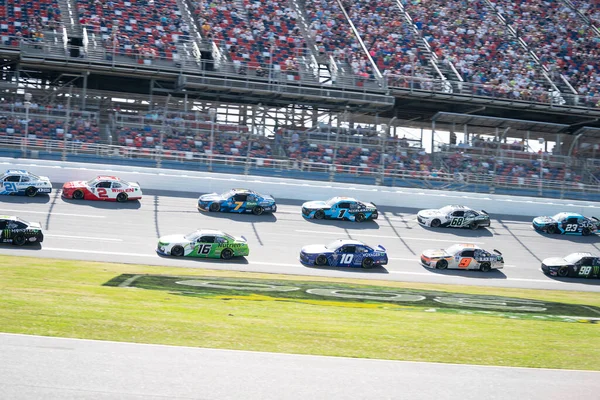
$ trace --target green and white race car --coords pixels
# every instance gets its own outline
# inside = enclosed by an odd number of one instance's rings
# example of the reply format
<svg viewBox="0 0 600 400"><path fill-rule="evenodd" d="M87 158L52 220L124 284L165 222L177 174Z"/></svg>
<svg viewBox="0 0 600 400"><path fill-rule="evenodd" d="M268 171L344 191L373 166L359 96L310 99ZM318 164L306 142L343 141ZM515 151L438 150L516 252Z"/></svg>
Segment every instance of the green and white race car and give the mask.
<svg viewBox="0 0 600 400"><path fill-rule="evenodd" d="M178 257L184 256L191 257L214 258L230 259L236 256L249 256L249 249L246 238L242 237L234 237L221 231L213 230L197 230L186 235L171 235L160 237L156 251L159 255L168 255Z"/></svg>

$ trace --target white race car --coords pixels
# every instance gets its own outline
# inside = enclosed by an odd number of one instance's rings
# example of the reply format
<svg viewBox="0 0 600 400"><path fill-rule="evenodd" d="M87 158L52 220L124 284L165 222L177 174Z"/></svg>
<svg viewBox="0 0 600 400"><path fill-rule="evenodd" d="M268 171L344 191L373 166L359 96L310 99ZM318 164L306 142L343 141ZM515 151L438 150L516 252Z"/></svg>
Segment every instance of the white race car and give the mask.
<svg viewBox="0 0 600 400"><path fill-rule="evenodd" d="M468 227L472 229L476 229L480 227L490 227L490 217L484 210L477 211L465 206L455 205L450 205L439 209L430 209L418 211L417 220L419 224L430 227L452 227L459 228Z"/></svg>
<svg viewBox="0 0 600 400"><path fill-rule="evenodd" d="M24 170L8 169L0 178L0 194L9 195L25 195L29 197L33 197L40 193L51 193L52 189L52 185L48 177L38 176Z"/></svg>
<svg viewBox="0 0 600 400"><path fill-rule="evenodd" d="M494 249L495 255L473 244L456 244L444 250L442 249L431 249L423 251L421 258L421 264L427 268L444 269L480 270L484 272L487 272L493 269L499 269L503 268L504 262L503 256L499 251Z"/></svg>
<svg viewBox="0 0 600 400"><path fill-rule="evenodd" d="M138 183L125 181L114 176L99 176L89 181L73 181L64 183L62 190L62 196L67 199L84 200L110 201L125 202L129 200L140 200L142 197L142 191Z"/></svg>

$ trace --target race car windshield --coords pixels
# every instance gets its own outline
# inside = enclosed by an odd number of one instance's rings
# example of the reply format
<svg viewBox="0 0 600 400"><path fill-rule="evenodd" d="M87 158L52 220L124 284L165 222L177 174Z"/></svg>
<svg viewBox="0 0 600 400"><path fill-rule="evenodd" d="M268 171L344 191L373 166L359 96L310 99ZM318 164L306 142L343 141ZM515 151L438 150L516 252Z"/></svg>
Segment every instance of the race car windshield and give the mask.
<svg viewBox="0 0 600 400"><path fill-rule="evenodd" d="M340 247L340 242L341 241L337 240L333 242L332 242L325 246L328 249L333 251Z"/></svg>
<svg viewBox="0 0 600 400"><path fill-rule="evenodd" d="M93 179L86 182L87 186L93 186L96 182L96 178Z"/></svg>
<svg viewBox="0 0 600 400"><path fill-rule="evenodd" d="M454 245L446 249L446 252L451 255L453 255L463 250L463 248L462 246L457 244L458 245Z"/></svg>
<svg viewBox="0 0 600 400"><path fill-rule="evenodd" d="M581 259L581 255L577 253L574 253L570 254L565 257L565 261L570 264L574 264L580 260Z"/></svg>
<svg viewBox="0 0 600 400"><path fill-rule="evenodd" d="M28 173L29 177L34 180L40 180L40 177L34 174L30 173Z"/></svg>
<svg viewBox="0 0 600 400"><path fill-rule="evenodd" d="M337 199L336 198L332 198L328 200L325 203L329 206L331 206L337 203Z"/></svg>
<svg viewBox="0 0 600 400"><path fill-rule="evenodd" d="M194 241L198 237L198 233L199 232L195 231L184 236L185 239L190 241Z"/></svg>
<svg viewBox="0 0 600 400"><path fill-rule="evenodd" d="M444 207L439 210L440 212L446 214L444 213L449 213L453 211L454 209L454 207L450 206L446 206Z"/></svg>
<svg viewBox="0 0 600 400"><path fill-rule="evenodd" d="M234 195L236 193L232 190L230 190L221 194L221 197L226 198L228 198Z"/></svg>

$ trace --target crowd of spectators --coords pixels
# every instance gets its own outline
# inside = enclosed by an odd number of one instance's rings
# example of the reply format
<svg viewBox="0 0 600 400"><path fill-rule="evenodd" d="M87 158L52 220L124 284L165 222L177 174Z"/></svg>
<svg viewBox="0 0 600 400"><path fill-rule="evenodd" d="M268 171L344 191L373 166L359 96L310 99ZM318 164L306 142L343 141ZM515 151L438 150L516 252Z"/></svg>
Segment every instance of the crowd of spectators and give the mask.
<svg viewBox="0 0 600 400"><path fill-rule="evenodd" d="M594 29L585 23L578 13L567 4L559 1L507 0L495 0L496 10L517 30L518 34L540 59L541 63L553 72L553 79L560 83L558 74L563 74L568 78L571 85L579 95L585 97L588 104L600 106L600 41ZM598 15L597 8L593 8L592 16Z"/></svg>
<svg viewBox="0 0 600 400"><path fill-rule="evenodd" d="M37 45L44 41L44 32L53 30L57 28L61 25L61 15L59 6L56 0L42 0L34 2L25 2L17 0L3 0L0 4L0 35L3 45L18 46L22 40L31 42Z"/></svg>
<svg viewBox="0 0 600 400"><path fill-rule="evenodd" d="M177 44L184 40L189 39L190 27L183 19L176 0L134 0L130 1L122 0L78 0L77 4L80 24L101 36L103 44L109 56L113 53L134 58L143 63L158 59L171 61L179 58Z"/></svg>

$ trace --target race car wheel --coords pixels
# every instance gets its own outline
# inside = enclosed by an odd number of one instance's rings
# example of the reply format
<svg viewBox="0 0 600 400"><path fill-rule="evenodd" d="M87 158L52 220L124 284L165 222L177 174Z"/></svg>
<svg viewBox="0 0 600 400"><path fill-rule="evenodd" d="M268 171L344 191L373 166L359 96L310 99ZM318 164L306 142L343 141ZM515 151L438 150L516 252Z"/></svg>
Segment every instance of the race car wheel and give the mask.
<svg viewBox="0 0 600 400"><path fill-rule="evenodd" d="M552 225L548 226L546 231L547 231L548 234L552 234L556 233L556 229L557 230L555 225Z"/></svg>
<svg viewBox="0 0 600 400"><path fill-rule="evenodd" d="M477 230L479 228L479 224L476 222L472 222L469 224L469 228L473 230Z"/></svg>
<svg viewBox="0 0 600 400"><path fill-rule="evenodd" d="M22 246L26 243L26 239L24 235L22 234L17 234L13 239L13 244L17 246Z"/></svg>
<svg viewBox="0 0 600 400"><path fill-rule="evenodd" d="M171 255L176 257L180 257L184 255L184 250L182 246L174 246L171 250Z"/></svg>
<svg viewBox="0 0 600 400"><path fill-rule="evenodd" d="M436 228L440 226L441 225L441 221L438 219L434 219L433 221L432 219L430 226L434 228Z"/></svg>
<svg viewBox="0 0 600 400"><path fill-rule="evenodd" d="M36 196L37 192L37 189L34 187L28 187L25 192L26 196L31 197L32 197Z"/></svg>
<svg viewBox="0 0 600 400"><path fill-rule="evenodd" d="M123 202L127 201L128 197L126 193L119 193L116 198L117 202Z"/></svg>
<svg viewBox="0 0 600 400"><path fill-rule="evenodd" d="M362 264L362 268L366 269L370 269L373 268L374 264L374 262L371 258L367 258L363 260Z"/></svg>
<svg viewBox="0 0 600 400"><path fill-rule="evenodd" d="M483 272L487 272L491 271L491 267L490 263L486 262L485 262L480 265L480 270Z"/></svg>
<svg viewBox="0 0 600 400"><path fill-rule="evenodd" d="M563 266L561 267L560 267L557 273L558 276L561 277L567 277L569 274L569 267L567 266Z"/></svg>
<svg viewBox="0 0 600 400"><path fill-rule="evenodd" d="M218 203L211 203L210 208L209 206L209 211L213 212L217 212L220 211L220 204Z"/></svg>
<svg viewBox="0 0 600 400"><path fill-rule="evenodd" d="M322 266L326 265L327 263L327 257L324 255L320 255L316 257L315 261L315 265Z"/></svg>
<svg viewBox="0 0 600 400"><path fill-rule="evenodd" d="M234 254L232 250L227 248L223 250L222 250L221 254L221 258L224 259L230 259L232 258Z"/></svg>
<svg viewBox="0 0 600 400"><path fill-rule="evenodd" d="M362 222L365 221L366 218L364 214L363 213L359 213L355 216L355 220L358 222Z"/></svg>
<svg viewBox="0 0 600 400"><path fill-rule="evenodd" d="M72 198L76 200L80 200L84 198L84 194L81 190L77 190L73 193Z"/></svg>
<svg viewBox="0 0 600 400"><path fill-rule="evenodd" d="M319 220L324 219L325 215L324 211L322 210L317 210L314 215L314 218Z"/></svg>
<svg viewBox="0 0 600 400"><path fill-rule="evenodd" d="M436 269L444 270L445 269L448 267L448 263L447 260L442 259L442 260L437 261L436 265Z"/></svg>
<svg viewBox="0 0 600 400"><path fill-rule="evenodd" d="M582 235L585 236L589 236L591 232L589 228L583 228L582 231Z"/></svg>
<svg viewBox="0 0 600 400"><path fill-rule="evenodd" d="M252 210L252 213L255 215L259 215L263 214L264 210L263 207L259 206L255 206Z"/></svg>

